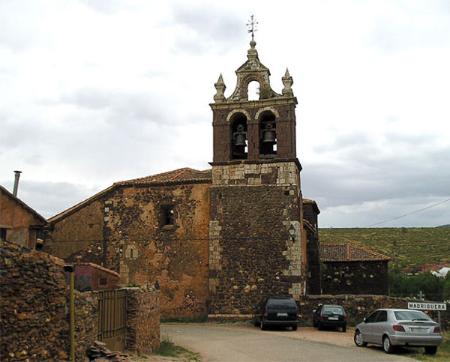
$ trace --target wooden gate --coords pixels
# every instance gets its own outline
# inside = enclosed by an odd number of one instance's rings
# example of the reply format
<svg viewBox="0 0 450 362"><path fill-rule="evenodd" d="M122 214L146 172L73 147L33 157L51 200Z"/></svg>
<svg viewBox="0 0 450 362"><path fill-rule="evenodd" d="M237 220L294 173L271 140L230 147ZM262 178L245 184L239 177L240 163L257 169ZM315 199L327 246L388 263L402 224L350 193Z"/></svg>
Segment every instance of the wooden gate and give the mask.
<svg viewBox="0 0 450 362"><path fill-rule="evenodd" d="M105 342L108 348L112 350L121 351L125 350L126 332L126 324L127 304L126 291L117 289L118 290L107 290L98 292L98 340Z"/></svg>

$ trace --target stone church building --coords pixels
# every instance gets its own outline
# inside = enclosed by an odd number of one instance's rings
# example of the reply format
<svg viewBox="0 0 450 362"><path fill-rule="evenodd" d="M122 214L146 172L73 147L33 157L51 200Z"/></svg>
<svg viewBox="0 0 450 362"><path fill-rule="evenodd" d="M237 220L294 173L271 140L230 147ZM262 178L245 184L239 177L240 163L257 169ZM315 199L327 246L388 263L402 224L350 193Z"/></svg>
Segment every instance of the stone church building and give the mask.
<svg viewBox="0 0 450 362"><path fill-rule="evenodd" d="M211 108L213 115L213 157L210 169L202 171L185 168L156 175L115 183L110 187L49 219L50 227L44 250L70 261L78 259L99 264L118 272L123 285L158 286L161 291L161 312L164 317L200 318L209 315L250 314L254 305L268 295L292 295L298 302L307 292L320 293L319 248L317 218L319 210L315 202L302 197L300 173L302 168L296 153L296 110L297 101L292 89L293 80L287 70L282 79L283 88L280 95L270 87L270 70L260 62L255 43L252 39L246 62L236 70L237 86L229 98L224 95L226 87L221 75L215 84L216 92ZM259 100L248 100L249 82L259 82Z"/></svg>

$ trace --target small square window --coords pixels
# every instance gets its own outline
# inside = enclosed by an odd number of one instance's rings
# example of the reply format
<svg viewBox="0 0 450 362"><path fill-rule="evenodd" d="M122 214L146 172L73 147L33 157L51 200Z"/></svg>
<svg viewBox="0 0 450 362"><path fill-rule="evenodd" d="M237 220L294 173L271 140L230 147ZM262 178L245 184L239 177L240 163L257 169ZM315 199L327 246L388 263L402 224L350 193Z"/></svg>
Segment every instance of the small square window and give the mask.
<svg viewBox="0 0 450 362"><path fill-rule="evenodd" d="M161 208L161 226L171 225L175 225L175 214L174 205L163 205Z"/></svg>

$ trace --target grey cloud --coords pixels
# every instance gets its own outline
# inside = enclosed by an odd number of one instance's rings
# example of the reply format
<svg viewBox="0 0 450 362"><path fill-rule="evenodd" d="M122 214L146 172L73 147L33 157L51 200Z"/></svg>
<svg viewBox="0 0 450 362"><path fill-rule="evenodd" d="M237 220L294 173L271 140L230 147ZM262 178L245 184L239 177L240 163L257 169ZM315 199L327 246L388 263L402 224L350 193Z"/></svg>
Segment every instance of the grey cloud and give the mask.
<svg viewBox="0 0 450 362"><path fill-rule="evenodd" d="M201 5L201 4L194 5L185 3L177 3L173 8L173 15L176 22L191 30L191 32L178 34L175 47L194 54L200 53L208 49L216 49L220 52L225 50L229 45L238 43L245 35L243 31L245 24L240 17L226 9L217 7L210 3Z"/></svg>
<svg viewBox="0 0 450 362"><path fill-rule="evenodd" d="M0 134L0 160L6 163L14 159L15 164L36 166L37 162L44 168L57 163L80 175L86 180L109 179L113 180L143 176L142 172L151 174L156 169L165 169L171 167L178 167L176 160L170 160L180 142L180 138L193 136L180 134L177 127L193 125L200 122L208 125L210 121L195 117L191 119L188 112L179 119L172 113L170 104L163 99L136 93L104 92L100 90L83 89L61 97L57 102L46 102L35 109L30 106L27 118L14 114L0 114L0 119L4 120ZM56 124L46 119L47 109L66 105L74 106ZM191 164L198 160L190 160Z"/></svg>
<svg viewBox="0 0 450 362"><path fill-rule="evenodd" d="M22 176L19 184L18 197L36 211L46 218L50 217L91 196L100 190L100 188L89 188L83 185L64 182L40 182L27 180L27 175L25 172ZM8 189L12 191L12 182L6 180L1 183Z"/></svg>
<svg viewBox="0 0 450 362"><path fill-rule="evenodd" d="M407 199L383 199L373 205L367 207L365 204L345 205L338 207L322 208L319 223L323 227L368 227L380 223L377 227L398 227L402 226L411 227L433 227L449 223L450 219L449 202L434 207L423 211L419 211L422 207L438 204L443 199L429 198L409 198ZM399 218L398 217L406 214L406 216ZM446 198L450 198L450 195Z"/></svg>
<svg viewBox="0 0 450 362"><path fill-rule="evenodd" d="M304 192L312 197L320 198L327 207L390 198L425 196L443 197L450 193L450 159L442 158L450 154L449 147L422 156L422 160L411 159L407 156L394 156L380 160L366 160L365 164L362 156L358 162L347 161L339 165L334 163L326 164L313 164L303 163L304 169L302 173Z"/></svg>
<svg viewBox="0 0 450 362"><path fill-rule="evenodd" d="M308 160L302 163L304 168L302 175L304 195L317 200L324 213L325 221L332 220L335 225L344 226L367 225L385 219L387 214L395 216L411 210L434 200L440 200L450 197L450 145L439 145L434 136L428 135L408 135L391 132L384 135L381 142L377 144L370 142L353 142L354 139L369 139L358 132L340 136L329 146L315 149L329 156L332 162L315 163ZM436 211L427 211L426 215L413 216L405 220L399 220L397 226L409 221L413 225L434 225L450 217L450 205L436 216ZM358 211L366 202L389 206L368 210L362 214ZM404 144L417 146L403 148ZM386 148L389 152L383 152ZM423 200L417 203L417 199Z"/></svg>
<svg viewBox="0 0 450 362"><path fill-rule="evenodd" d="M111 14L115 13L125 6L127 5L122 1L118 0L81 0L81 2L85 4L87 6L99 12L107 14Z"/></svg>
<svg viewBox="0 0 450 362"><path fill-rule="evenodd" d="M368 43L389 52L393 52L410 48L424 48L435 47L449 44L448 35L450 31L450 13L445 14L438 8L431 10L427 3L426 9L420 8L414 9L414 6L404 8L403 11L410 11L409 17L397 17L395 18L386 16L378 18L368 39ZM432 19L425 13L428 11L436 11L436 15Z"/></svg>
<svg viewBox="0 0 450 362"><path fill-rule="evenodd" d="M71 104L75 106L92 110L107 110L106 120L117 125L124 122L125 119L127 123L139 122L140 124L151 123L157 123L161 125L173 124L177 123L177 119L173 117L168 117L169 102L162 99L161 95L137 93L129 93L122 91L108 91L92 88L84 88L62 96L58 102Z"/></svg>
<svg viewBox="0 0 450 362"><path fill-rule="evenodd" d="M320 153L330 151L341 150L350 148L352 149L357 148L361 146L367 147L370 142L370 137L366 133L360 132L353 132L337 135L336 136L331 143L314 146L314 150Z"/></svg>

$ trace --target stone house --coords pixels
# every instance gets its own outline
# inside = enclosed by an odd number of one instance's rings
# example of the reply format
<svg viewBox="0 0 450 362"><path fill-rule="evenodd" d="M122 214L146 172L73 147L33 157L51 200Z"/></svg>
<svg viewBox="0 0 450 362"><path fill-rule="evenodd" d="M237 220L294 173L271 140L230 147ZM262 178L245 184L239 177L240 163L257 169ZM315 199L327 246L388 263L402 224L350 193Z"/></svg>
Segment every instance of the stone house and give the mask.
<svg viewBox="0 0 450 362"><path fill-rule="evenodd" d="M213 159L211 169L202 171L184 168L160 174L116 183L86 200L49 219L50 228L45 245L45 250L67 260L74 260L80 256L84 262L93 262L119 272L122 285L154 285L160 289L161 314L165 317L181 317L196 318L211 315L250 314L255 304L268 295L292 295L298 302L316 282L320 284L317 222L318 208L313 200L303 201L300 178L301 165L296 153L296 98L291 87L294 81L287 70L282 79L283 88L280 94L271 89L269 69L260 62L255 41L251 41L246 62L236 70L237 84L231 96L225 97L225 84L221 75L215 85L216 93L210 106L213 113ZM250 82L259 82L259 99L249 99L248 91Z"/></svg>
<svg viewBox="0 0 450 362"><path fill-rule="evenodd" d="M321 282L323 294L363 294L388 295L388 267L389 257L364 246L348 243L346 244L325 244L321 245L322 280Z"/></svg>
<svg viewBox="0 0 450 362"><path fill-rule="evenodd" d="M33 249L35 248L39 238L42 238L42 232L47 223L46 219L22 201L7 190L7 189L0 185L0 240L13 242L24 247Z"/></svg>

